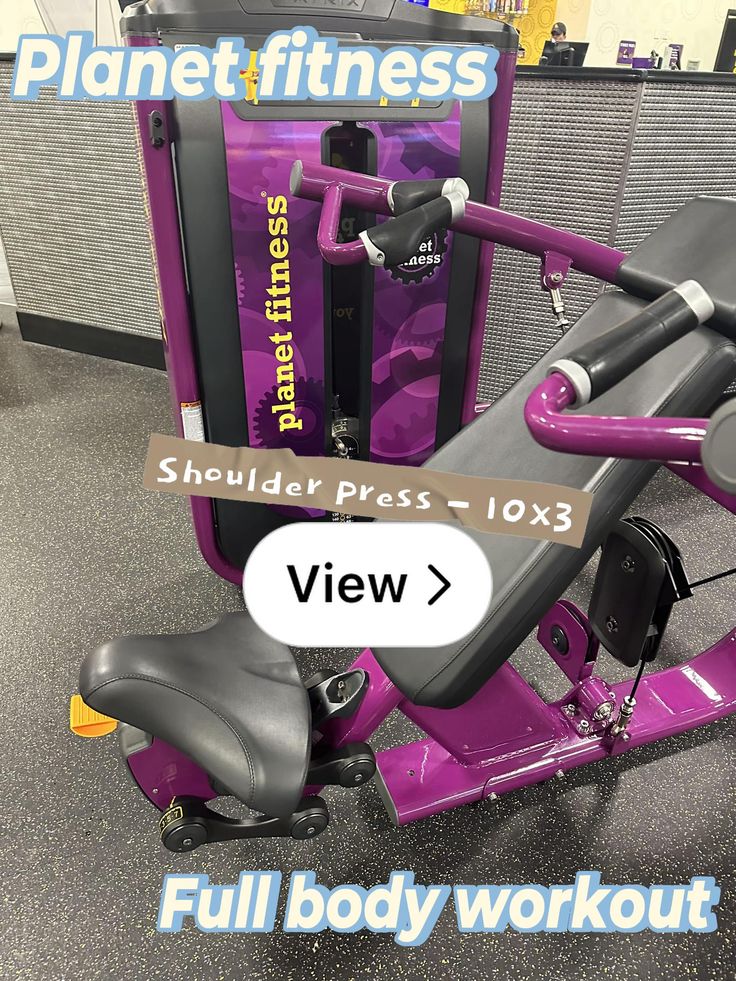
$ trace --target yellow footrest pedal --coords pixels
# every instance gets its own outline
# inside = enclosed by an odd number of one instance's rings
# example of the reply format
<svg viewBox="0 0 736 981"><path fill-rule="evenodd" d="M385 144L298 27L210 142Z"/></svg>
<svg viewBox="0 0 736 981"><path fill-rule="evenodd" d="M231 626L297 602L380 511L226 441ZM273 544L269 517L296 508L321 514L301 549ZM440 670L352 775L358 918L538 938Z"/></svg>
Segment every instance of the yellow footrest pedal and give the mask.
<svg viewBox="0 0 736 981"><path fill-rule="evenodd" d="M117 729L118 721L95 711L85 703L79 694L74 694L70 700L70 728L75 734L87 738L92 738L106 735Z"/></svg>

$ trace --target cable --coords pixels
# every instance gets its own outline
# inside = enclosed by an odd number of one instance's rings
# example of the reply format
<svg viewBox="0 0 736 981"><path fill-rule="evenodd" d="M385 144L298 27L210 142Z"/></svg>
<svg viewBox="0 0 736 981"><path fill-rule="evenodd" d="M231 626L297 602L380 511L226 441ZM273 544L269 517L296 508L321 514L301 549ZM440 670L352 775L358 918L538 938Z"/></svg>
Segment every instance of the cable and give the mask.
<svg viewBox="0 0 736 981"><path fill-rule="evenodd" d="M632 688L630 693L628 697L632 699L634 698L636 692L640 682L647 662L645 657L642 657L636 677Z"/></svg>
<svg viewBox="0 0 736 981"><path fill-rule="evenodd" d="M714 575L689 584L689 588L693 589L717 580L736 574L736 567L731 569Z"/></svg>

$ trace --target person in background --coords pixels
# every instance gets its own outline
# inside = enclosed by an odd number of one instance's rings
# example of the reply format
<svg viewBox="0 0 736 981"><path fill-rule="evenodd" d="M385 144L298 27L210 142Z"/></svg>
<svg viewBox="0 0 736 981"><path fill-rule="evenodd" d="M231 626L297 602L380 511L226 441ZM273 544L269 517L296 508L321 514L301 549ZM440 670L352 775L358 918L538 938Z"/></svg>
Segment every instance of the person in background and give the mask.
<svg viewBox="0 0 736 981"><path fill-rule="evenodd" d="M539 62L540 65L557 66L570 65L573 52L571 46L567 41L567 28L563 22L555 22L550 31L551 39L545 43L543 52Z"/></svg>
<svg viewBox="0 0 736 981"><path fill-rule="evenodd" d="M557 22L553 24L550 34L552 42L557 44L567 41L567 32L566 25L562 22Z"/></svg>

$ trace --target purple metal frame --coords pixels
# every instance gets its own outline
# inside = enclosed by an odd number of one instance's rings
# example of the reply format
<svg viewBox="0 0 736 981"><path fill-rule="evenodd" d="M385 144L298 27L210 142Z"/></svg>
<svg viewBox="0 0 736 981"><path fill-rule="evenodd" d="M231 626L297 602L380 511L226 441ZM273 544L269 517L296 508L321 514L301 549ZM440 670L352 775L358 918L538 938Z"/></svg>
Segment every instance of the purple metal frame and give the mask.
<svg viewBox="0 0 736 981"><path fill-rule="evenodd" d="M182 248L179 213L169 143L156 148L147 137L150 114L157 111L166 122L167 128L171 132L170 103L164 101L134 102L138 123L139 141L146 178L145 186L148 206L161 313L163 343L174 417L178 434L182 435L182 405L201 403ZM223 558L216 538L212 505L209 499L192 497L190 503L196 539L205 561L220 577L239 585L242 581L242 571L234 567ZM154 46L159 44L158 38L144 37L127 37L126 44L136 46ZM176 334L177 344L170 344L169 339Z"/></svg>
<svg viewBox="0 0 736 981"><path fill-rule="evenodd" d="M576 396L572 385L562 373L554 373L533 391L525 406L525 420L536 441L549 449L570 453L683 463L699 463L701 446L707 430L707 419L685 418L564 415L562 410L574 404Z"/></svg>
<svg viewBox="0 0 736 981"><path fill-rule="evenodd" d="M161 100L135 103L144 170L152 239L155 252L165 354L175 420L181 436L181 412L184 405L201 402L192 326L188 302L174 171L169 144L153 148L149 138L149 120L151 112L160 112L171 133L170 104ZM491 139L485 199L497 205L500 197L516 62L516 51L502 52L496 68L498 83L489 109ZM481 246L476 294L474 301L463 409L463 425L473 420L476 413L476 397L486 315L487 293L480 285L489 282L494 247L490 241L483 241ZM224 558L219 547L211 502L206 498L191 498L190 502L196 538L203 557L216 574L239 586L242 582L242 569L236 568ZM123 42L131 46L157 46L161 42L157 36L126 35ZM377 213L386 213L382 208L376 208Z"/></svg>
<svg viewBox="0 0 736 981"><path fill-rule="evenodd" d="M355 717L330 724L325 734L333 745L370 738L389 713L397 709L427 733L424 739L377 754L379 777L389 811L399 824L561 775L572 768L700 726L736 711L736 630L687 663L644 676L637 693L638 708L628 728L615 738L611 734L611 706L620 706L631 684L608 685L594 670L598 649L583 612L560 600L540 623L538 640L572 683L561 701L547 704L507 662L469 702L451 711L420 707L409 702L385 675L369 649L353 665L368 671L369 689ZM703 421L607 419L560 416L571 395L564 376L553 376L527 408L527 419L541 443L570 451L601 453L602 438L616 455L675 460L669 468L735 514L736 498L715 488L697 463ZM181 403L199 401L172 166L168 149L156 149L144 138L142 144L158 269L164 343L179 427ZM536 255L549 265L549 258L611 283L625 254L566 232L497 209L506 134L496 131L491 156L494 177L488 195L491 205L468 204L465 217L453 227L483 240L480 263L488 273L494 242ZM330 261L362 261L358 247L334 243L334 222L341 198L376 213L388 214L387 182L330 168L305 165L301 193L325 200L319 240ZM213 798L206 774L175 749L155 739L152 745L127 759L133 776L151 802L163 810L174 795ZM191 500L198 543L207 562L221 576L239 584L241 572L224 561L217 545L209 500L198 498ZM485 298L476 296L471 341L471 360L482 344ZM159 110L168 119L167 103L137 103L140 132L146 134L150 112ZM501 109L508 110L514 67L508 59L498 85L502 92ZM564 656L551 643L550 628L562 624L571 643ZM476 412L475 391L468 382L463 421L470 421ZM158 44L155 38L128 38L128 44ZM179 344L169 348L168 336L176 331Z"/></svg>
<svg viewBox="0 0 736 981"><path fill-rule="evenodd" d="M470 201L466 203L465 215L450 226L454 231L476 237L491 243L504 245L537 256L545 262L551 252L568 259L572 268L610 283L615 282L616 273L626 257L625 253L569 232L491 206ZM325 165L305 162L301 166L301 182L298 195L313 200L324 200L323 211L318 233L318 243L323 257L332 264L354 264L366 261L367 255L362 242L340 243L335 239L342 203L388 216L391 212L387 196L391 182Z"/></svg>
<svg viewBox="0 0 736 981"><path fill-rule="evenodd" d="M572 684L561 700L547 704L508 661L468 702L452 711L418 706L406 699L381 669L372 652L367 648L352 666L366 671L370 686L355 716L326 725L322 733L332 747L369 739L391 711L399 710L426 734L425 739L377 753L379 787L392 820L401 824L557 777L578 766L603 759L715 721L736 711L736 628L688 662L643 676L636 693L637 708L627 727L617 731L614 720L631 688L631 681L611 685L594 672L600 647L583 612L561 599L541 621L536 638ZM715 488L697 462L707 420L639 419L563 415L576 396L563 374L553 374L530 395L525 416L532 434L547 447L586 454L656 459L676 458L669 468L736 515L736 497ZM151 802L163 809L174 795L213 797L205 774L173 748L154 740L153 746L127 760L133 775ZM569 641L564 654L554 645L554 627L562 627ZM320 787L309 787L304 792L317 793Z"/></svg>

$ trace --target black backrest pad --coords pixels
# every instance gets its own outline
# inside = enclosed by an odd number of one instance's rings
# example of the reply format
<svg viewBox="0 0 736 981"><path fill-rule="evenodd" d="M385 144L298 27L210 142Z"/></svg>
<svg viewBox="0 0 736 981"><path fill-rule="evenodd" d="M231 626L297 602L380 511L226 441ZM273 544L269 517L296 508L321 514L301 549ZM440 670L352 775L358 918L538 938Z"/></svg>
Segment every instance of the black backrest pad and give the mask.
<svg viewBox="0 0 736 981"><path fill-rule="evenodd" d="M623 263L617 276L617 284L628 292L646 299L654 299L670 288L689 278L698 281L710 295L715 305L715 314L708 325L736 340L736 200L712 197L698 197L683 206L640 244Z"/></svg>
<svg viewBox="0 0 736 981"><path fill-rule="evenodd" d="M486 553L493 573L494 593L488 614L471 635L453 645L426 649L382 648L375 651L378 662L402 692L417 704L449 708L466 702L516 649L595 552L615 521L619 519L658 467L654 463L585 457L552 452L535 443L522 418L527 395L544 379L549 365L581 344L622 322L644 306L644 302L616 291L602 295L555 347L501 399L436 453L425 465L431 469L469 475L534 480L565 485L593 492L594 499L585 540L581 549L515 537L470 532ZM697 415L708 411L736 375L736 348L722 335L704 326L661 353L583 411L597 415Z"/></svg>

